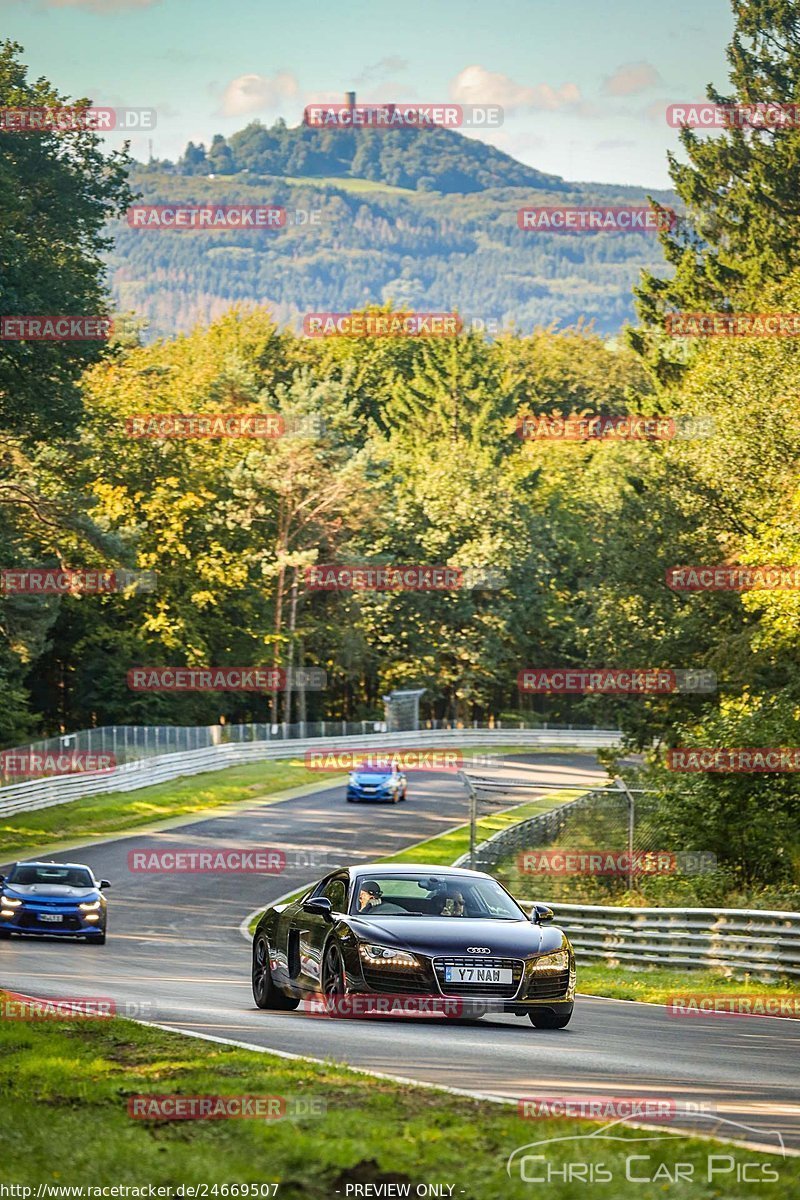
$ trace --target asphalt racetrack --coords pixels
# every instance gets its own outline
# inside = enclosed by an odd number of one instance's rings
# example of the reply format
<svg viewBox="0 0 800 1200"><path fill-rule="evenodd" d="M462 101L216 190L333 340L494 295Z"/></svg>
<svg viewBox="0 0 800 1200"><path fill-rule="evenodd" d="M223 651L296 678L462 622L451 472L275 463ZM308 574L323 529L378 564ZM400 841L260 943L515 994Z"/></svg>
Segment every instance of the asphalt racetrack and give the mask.
<svg viewBox="0 0 800 1200"><path fill-rule="evenodd" d="M113 997L122 1012L181 1030L317 1058L331 1057L360 1068L497 1097L606 1096L663 1100L707 1114L673 1120L665 1129L686 1128L779 1152L781 1144L800 1152L800 1021L766 1017L674 1018L663 1007L579 996L571 1025L562 1031L536 1030L526 1018L492 1014L472 1023L433 1018L324 1019L305 1010L275 1014L255 1009L250 986L250 947L239 928L246 914L325 874L329 866L376 859L461 824L466 818L466 799L459 781L450 774L410 774L408 801L397 806L347 805L342 785L273 804L254 803L225 815L151 832L139 832L47 857L89 863L96 876L110 879L108 943L103 947L53 939L16 938L0 942L0 986L25 995ZM289 854L328 855L323 865L296 865L279 875L132 872L127 865L130 850L186 848L280 848ZM505 762L504 774L542 784L585 785L604 778L591 753L536 753Z"/></svg>

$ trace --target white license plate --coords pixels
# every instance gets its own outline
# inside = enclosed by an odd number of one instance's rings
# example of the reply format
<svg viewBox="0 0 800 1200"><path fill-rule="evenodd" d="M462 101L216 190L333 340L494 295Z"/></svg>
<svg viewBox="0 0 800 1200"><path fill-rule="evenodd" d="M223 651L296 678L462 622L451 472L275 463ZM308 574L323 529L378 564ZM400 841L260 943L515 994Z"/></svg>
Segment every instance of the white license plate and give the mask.
<svg viewBox="0 0 800 1200"><path fill-rule="evenodd" d="M43 913L39 915L39 920L44 922L59 923L63 922L63 914L47 914Z"/></svg>
<svg viewBox="0 0 800 1200"><path fill-rule="evenodd" d="M511 984L513 980L513 973L511 969L479 967L461 967L445 966L445 982L464 984Z"/></svg>

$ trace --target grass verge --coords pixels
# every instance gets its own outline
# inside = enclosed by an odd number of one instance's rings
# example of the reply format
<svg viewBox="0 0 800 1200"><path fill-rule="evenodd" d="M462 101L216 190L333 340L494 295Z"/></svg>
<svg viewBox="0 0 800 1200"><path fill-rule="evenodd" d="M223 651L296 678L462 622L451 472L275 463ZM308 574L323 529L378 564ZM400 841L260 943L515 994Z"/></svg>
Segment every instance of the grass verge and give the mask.
<svg viewBox="0 0 800 1200"><path fill-rule="evenodd" d="M370 1077L330 1063L314 1064L207 1042L118 1019L96 1021L0 1021L0 1095L15 1091L13 1111L2 1124L3 1181L29 1186L127 1185L146 1189L151 1184L171 1190L182 1185L280 1184L275 1193L249 1191L249 1196L275 1194L281 1200L334 1200L349 1195L404 1195L403 1189L348 1190L348 1185L407 1184L413 1196L419 1184L446 1184L466 1200L530 1198L531 1183L505 1171L508 1154L532 1141L570 1136L584 1140L535 1147L544 1157L526 1170L559 1172L547 1194L562 1197L576 1194L563 1182L565 1165L576 1161L603 1166L612 1175L614 1200L642 1200L666 1193L665 1173L678 1163L691 1164L692 1179L668 1187L670 1200L703 1200L756 1193L766 1200L795 1193L800 1185L800 1161L675 1135L663 1125L668 1141L642 1142L643 1132L622 1123L612 1131L621 1141L586 1141L598 1124L568 1119L522 1119L516 1109ZM132 1119L127 1108L136 1095L282 1097L286 1114L276 1119ZM735 1185L735 1165L751 1162L751 1176L774 1173L774 1182L760 1182L754 1193ZM661 1173L651 1187L626 1180L626 1158L635 1155L636 1175ZM709 1155L725 1155L725 1169L708 1181ZM527 1027L518 1034L526 1040L544 1035ZM243 1190L215 1194L247 1195Z"/></svg>
<svg viewBox="0 0 800 1200"><path fill-rule="evenodd" d="M749 975L737 980L713 970L677 970L658 968L612 966L594 961L582 962L578 961L578 991L610 998L665 1004L675 998L700 995L757 998L767 995L771 998L798 998L798 985L786 979L763 981ZM799 1010L789 1015L800 1016Z"/></svg>

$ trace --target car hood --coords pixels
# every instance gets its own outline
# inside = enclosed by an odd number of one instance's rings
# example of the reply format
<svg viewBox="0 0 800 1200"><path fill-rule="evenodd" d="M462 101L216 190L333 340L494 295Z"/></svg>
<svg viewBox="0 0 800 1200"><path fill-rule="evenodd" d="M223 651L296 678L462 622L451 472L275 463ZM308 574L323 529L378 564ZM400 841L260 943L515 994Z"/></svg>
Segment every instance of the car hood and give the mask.
<svg viewBox="0 0 800 1200"><path fill-rule="evenodd" d="M559 950L565 937L559 928L552 926L543 927L522 919L515 921L450 917L408 917L366 919L349 917L349 925L361 940L372 939L377 943L405 949L429 956L449 955L464 956L479 962L482 957L499 956L525 956ZM490 955L474 954L469 951L470 947L489 948Z"/></svg>
<svg viewBox="0 0 800 1200"><path fill-rule="evenodd" d="M356 783L370 785L379 785L387 783L391 780L391 775L385 774L380 774L368 772L354 772L353 775Z"/></svg>
<svg viewBox="0 0 800 1200"><path fill-rule="evenodd" d="M5 894L23 899L79 900L94 899L99 897L98 889L91 887L75 887L67 885L49 884L20 885L5 883L2 890Z"/></svg>

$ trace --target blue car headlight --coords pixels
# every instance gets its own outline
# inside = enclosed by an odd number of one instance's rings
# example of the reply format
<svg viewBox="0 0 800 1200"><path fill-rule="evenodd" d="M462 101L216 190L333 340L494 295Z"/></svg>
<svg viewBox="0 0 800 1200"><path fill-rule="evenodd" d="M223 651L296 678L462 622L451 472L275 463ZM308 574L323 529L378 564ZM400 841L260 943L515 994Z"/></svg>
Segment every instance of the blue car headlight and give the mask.
<svg viewBox="0 0 800 1200"><path fill-rule="evenodd" d="M19 908L24 902L19 898L3 894L0 902L3 908Z"/></svg>
<svg viewBox="0 0 800 1200"><path fill-rule="evenodd" d="M99 899L89 902L83 902L78 905L79 909L85 912L96 911L101 907L101 903Z"/></svg>

